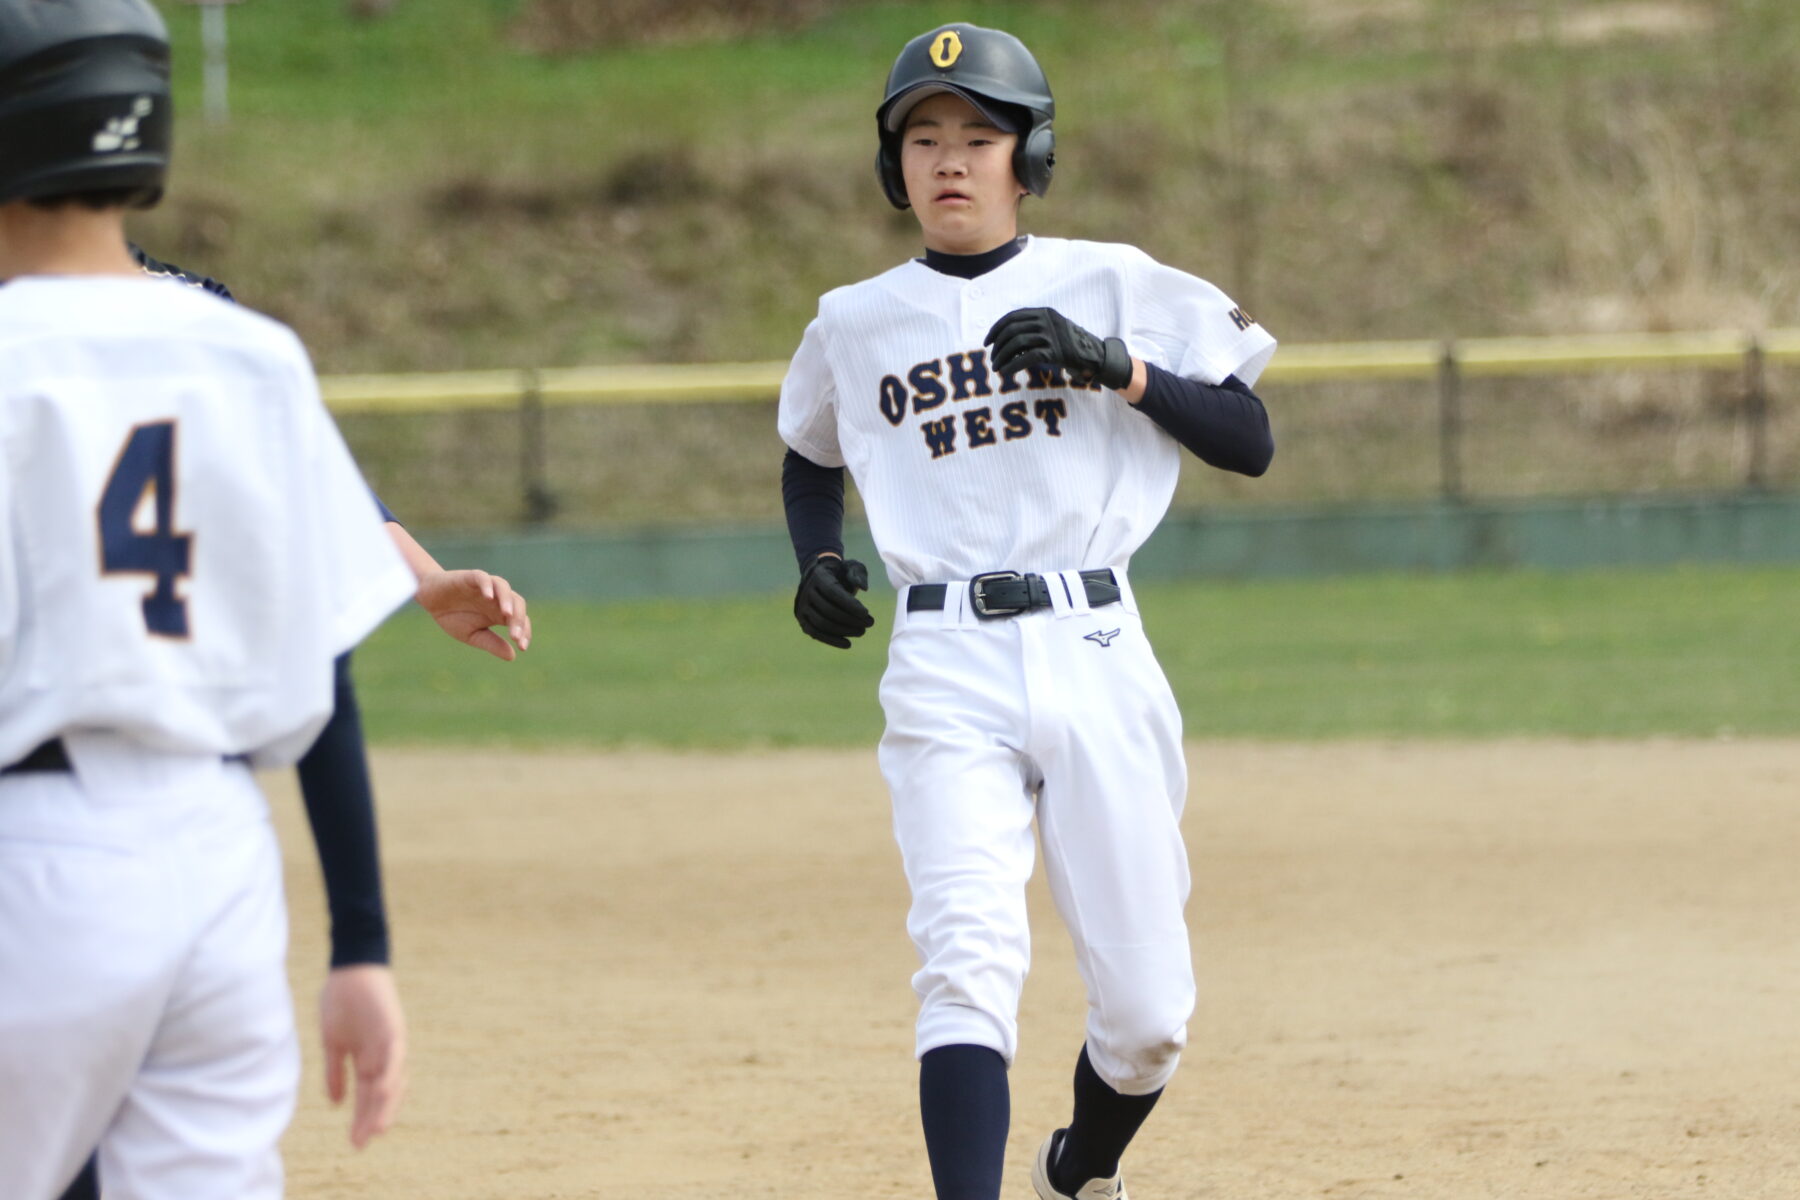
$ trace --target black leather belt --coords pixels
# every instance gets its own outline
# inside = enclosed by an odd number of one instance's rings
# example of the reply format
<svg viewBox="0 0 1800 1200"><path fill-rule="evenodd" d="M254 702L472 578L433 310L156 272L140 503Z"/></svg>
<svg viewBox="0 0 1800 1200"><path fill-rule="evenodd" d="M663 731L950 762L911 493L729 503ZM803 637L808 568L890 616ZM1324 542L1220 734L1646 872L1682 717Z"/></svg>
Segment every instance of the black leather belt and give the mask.
<svg viewBox="0 0 1800 1200"><path fill-rule="evenodd" d="M71 773L73 768L64 745L60 738L52 738L33 749L25 758L0 768L0 775L35 773ZM228 763L248 762L246 755L222 755L222 761Z"/></svg>
<svg viewBox="0 0 1800 1200"><path fill-rule="evenodd" d="M971 606L979 618L989 619L1010 616L1035 609L1052 607L1050 587L1063 585L1060 580L1048 580L1040 574L1005 571L984 573L971 579L968 586ZM1099 607L1118 602L1122 593L1111 568L1080 571L1089 607ZM945 606L948 584L915 584L908 590L907 611L941 611Z"/></svg>
<svg viewBox="0 0 1800 1200"><path fill-rule="evenodd" d="M53 738L39 745L24 758L4 767L0 767L0 775L36 773L70 772L72 768L64 746L60 738Z"/></svg>

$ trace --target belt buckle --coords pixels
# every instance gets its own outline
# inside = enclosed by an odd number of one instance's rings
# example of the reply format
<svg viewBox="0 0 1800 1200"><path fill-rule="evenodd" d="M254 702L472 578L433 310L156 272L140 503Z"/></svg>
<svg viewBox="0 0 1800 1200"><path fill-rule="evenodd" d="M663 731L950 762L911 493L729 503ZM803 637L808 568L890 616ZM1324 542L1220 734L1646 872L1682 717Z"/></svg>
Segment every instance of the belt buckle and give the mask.
<svg viewBox="0 0 1800 1200"><path fill-rule="evenodd" d="M979 574L970 579L969 588L971 604L977 616L982 619L992 619L1019 614L1029 608L1029 597L1024 604L1008 606L990 607L986 595L986 585L995 582L1022 582L1025 578L1022 573L1015 571L998 571Z"/></svg>

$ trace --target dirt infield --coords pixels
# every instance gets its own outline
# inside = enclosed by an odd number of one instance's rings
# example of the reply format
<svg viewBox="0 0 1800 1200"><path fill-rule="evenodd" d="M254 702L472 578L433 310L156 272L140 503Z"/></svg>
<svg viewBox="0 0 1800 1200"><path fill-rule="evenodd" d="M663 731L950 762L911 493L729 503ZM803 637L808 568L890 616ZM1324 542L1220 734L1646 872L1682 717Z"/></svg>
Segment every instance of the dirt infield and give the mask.
<svg viewBox="0 0 1800 1200"><path fill-rule="evenodd" d="M1194 745L1187 833L1197 886L1190 910L1202 994L1184 1067L1126 1162L1135 1200L1258 1200L1277 1197L1756 1198L1800 1195L1800 742L1534 743ZM916 1123L904 890L872 751L711 756L452 753L432 750L377 754L400 969L414 1034L412 1090L401 1126L361 1156L348 1149L345 1118L323 1104L311 1012L324 955L321 901L298 803L282 781L270 780L289 853L296 981L309 1054L303 1103L286 1143L292 1196L454 1200L572 1197L920 1199L931 1194ZM1037 957L1023 1012L1007 1196L1029 1197L1028 1154L1062 1116L1081 1027L1081 990L1040 877L1032 882Z"/></svg>

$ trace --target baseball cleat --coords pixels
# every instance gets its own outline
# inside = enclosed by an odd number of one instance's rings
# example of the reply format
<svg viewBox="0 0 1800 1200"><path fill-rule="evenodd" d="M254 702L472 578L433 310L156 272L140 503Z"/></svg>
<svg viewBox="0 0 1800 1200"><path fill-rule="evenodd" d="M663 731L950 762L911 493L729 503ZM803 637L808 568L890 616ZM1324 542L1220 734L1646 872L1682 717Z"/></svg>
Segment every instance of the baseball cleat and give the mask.
<svg viewBox="0 0 1800 1200"><path fill-rule="evenodd" d="M1122 1181L1122 1172L1107 1179L1090 1179L1072 1194L1056 1190L1050 1179L1050 1165L1059 1153L1066 1129L1058 1129L1046 1138L1038 1151L1032 1170L1032 1183L1041 1200L1129 1200Z"/></svg>

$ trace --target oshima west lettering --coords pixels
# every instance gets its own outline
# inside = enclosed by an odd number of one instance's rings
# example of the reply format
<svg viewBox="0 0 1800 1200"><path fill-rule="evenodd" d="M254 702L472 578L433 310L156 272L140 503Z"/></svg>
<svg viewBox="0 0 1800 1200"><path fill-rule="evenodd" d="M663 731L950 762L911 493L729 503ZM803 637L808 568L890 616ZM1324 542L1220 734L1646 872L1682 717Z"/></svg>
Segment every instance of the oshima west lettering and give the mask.
<svg viewBox="0 0 1800 1200"><path fill-rule="evenodd" d="M883 416L895 428L904 424L908 416L929 413L948 403L961 403L1024 392L1075 389L1102 391L1102 386L1089 377L1070 378L1059 366L1032 366L1004 373L990 369L986 349L976 349L916 363L902 374L885 375L879 385L878 405ZM919 423L920 432L933 460L955 453L960 446L972 449L1025 439L1041 427L1046 436L1059 437L1069 408L1064 397L1021 398L932 416Z"/></svg>

